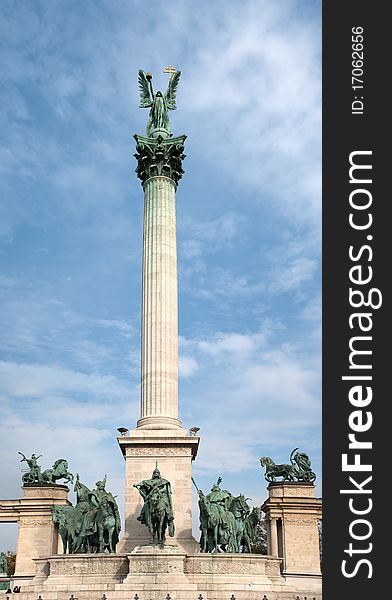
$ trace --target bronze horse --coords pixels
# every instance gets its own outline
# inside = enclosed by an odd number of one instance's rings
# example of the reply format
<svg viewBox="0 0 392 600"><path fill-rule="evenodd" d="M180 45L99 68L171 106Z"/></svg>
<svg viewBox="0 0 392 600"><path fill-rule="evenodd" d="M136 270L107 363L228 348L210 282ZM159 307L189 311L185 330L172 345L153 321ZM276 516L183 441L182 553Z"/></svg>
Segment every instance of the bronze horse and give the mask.
<svg viewBox="0 0 392 600"><path fill-rule="evenodd" d="M166 499L159 489L153 489L149 498L151 521L149 524L149 530L153 538L153 543L155 540L160 544L165 544L165 536L166 528L168 528L170 537L173 537L174 533L174 521L168 519L169 512Z"/></svg>

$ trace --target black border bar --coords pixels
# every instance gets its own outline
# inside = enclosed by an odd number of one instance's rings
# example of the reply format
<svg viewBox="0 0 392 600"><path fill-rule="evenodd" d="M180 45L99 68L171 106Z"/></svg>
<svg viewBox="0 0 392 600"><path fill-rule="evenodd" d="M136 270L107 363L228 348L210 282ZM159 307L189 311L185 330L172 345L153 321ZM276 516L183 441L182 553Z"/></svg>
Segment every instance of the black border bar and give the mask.
<svg viewBox="0 0 392 600"><path fill-rule="evenodd" d="M391 175L389 139L392 135L390 114L392 110L389 89L392 22L387 16L388 2L361 0L325 0L323 4L323 596L325 600L376 600L389 595L389 542L391 534L390 494L387 490L392 480L392 430L389 406L392 402L391 385L392 373L391 320L389 314L392 308L388 291L392 277L390 241L392 237L391 196L388 183ZM365 300L372 297L371 305L356 308L350 303L350 287L363 292ZM349 433L359 440L371 443L371 448L349 449ZM353 313L370 313L360 321L363 327L372 325L368 332L363 331ZM359 461L359 470L343 470L344 454L350 466ZM369 295L372 288L382 292L382 307L375 308L380 294ZM373 219L368 228L357 229L350 224L350 215L355 226L363 226ZM371 379L342 379L342 377L363 377L371 375ZM357 294L351 300L360 304L361 295ZM350 176L350 155L355 167ZM366 279L372 274L369 283L357 283ZM361 47L363 56L353 53ZM370 465L371 470L360 470L363 466ZM355 207L369 203L366 209ZM358 169L358 164L372 168ZM376 588L384 591L375 595ZM352 493L340 493L352 489Z"/></svg>

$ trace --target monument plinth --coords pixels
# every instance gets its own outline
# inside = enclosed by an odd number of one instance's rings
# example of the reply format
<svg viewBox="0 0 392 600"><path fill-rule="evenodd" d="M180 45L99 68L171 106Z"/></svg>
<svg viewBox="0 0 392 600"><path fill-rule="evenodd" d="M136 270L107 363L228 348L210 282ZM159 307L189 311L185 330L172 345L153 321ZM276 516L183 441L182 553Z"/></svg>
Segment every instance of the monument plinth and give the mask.
<svg viewBox="0 0 392 600"><path fill-rule="evenodd" d="M21 500L2 501L2 518L6 521L17 521L19 525L15 568L14 583L22 582L26 579L32 579L35 574L35 568L34 559L61 552L61 544L57 526L53 523L52 510L54 506L65 506L70 505L68 498L69 487L62 485L43 485L25 484L22 489L23 493Z"/></svg>
<svg viewBox="0 0 392 600"><path fill-rule="evenodd" d="M268 554L283 559L283 572L285 576L321 576L318 522L321 518L321 499L315 497L313 483L297 482L282 482L280 483L270 483L268 487L269 497L261 507L264 512L268 531Z"/></svg>

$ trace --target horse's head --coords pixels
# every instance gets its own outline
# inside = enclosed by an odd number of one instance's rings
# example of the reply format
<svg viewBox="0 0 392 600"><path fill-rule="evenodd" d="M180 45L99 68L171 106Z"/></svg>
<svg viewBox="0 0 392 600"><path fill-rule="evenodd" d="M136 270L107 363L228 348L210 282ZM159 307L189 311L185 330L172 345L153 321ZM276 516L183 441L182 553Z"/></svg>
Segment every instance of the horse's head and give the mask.
<svg viewBox="0 0 392 600"><path fill-rule="evenodd" d="M242 494L240 494L236 499L240 506L246 507L248 506L246 500L245 496Z"/></svg>
<svg viewBox="0 0 392 600"><path fill-rule="evenodd" d="M66 517L64 509L64 507L56 506L55 505L52 509L52 518L54 523L61 525L65 525Z"/></svg>
<svg viewBox="0 0 392 600"><path fill-rule="evenodd" d="M60 472L66 472L68 467L68 462L64 459L59 459L57 460L56 460L52 467L53 471Z"/></svg>
<svg viewBox="0 0 392 600"><path fill-rule="evenodd" d="M250 514L251 510L250 507L247 502L248 499L251 500L250 498L245 498L245 496L241 494L239 497L239 503L242 510L245 515L246 515Z"/></svg>
<svg viewBox="0 0 392 600"><path fill-rule="evenodd" d="M270 466L273 462L270 457L261 457L260 460L261 465L266 467Z"/></svg>
<svg viewBox="0 0 392 600"><path fill-rule="evenodd" d="M245 498L242 494L238 496L231 498L229 503L228 508L237 518L242 518L250 513L250 509L245 500Z"/></svg>
<svg viewBox="0 0 392 600"><path fill-rule="evenodd" d="M252 511L249 516L249 518L255 526L259 521L260 521L262 512L260 508L258 507L254 507L252 510Z"/></svg>

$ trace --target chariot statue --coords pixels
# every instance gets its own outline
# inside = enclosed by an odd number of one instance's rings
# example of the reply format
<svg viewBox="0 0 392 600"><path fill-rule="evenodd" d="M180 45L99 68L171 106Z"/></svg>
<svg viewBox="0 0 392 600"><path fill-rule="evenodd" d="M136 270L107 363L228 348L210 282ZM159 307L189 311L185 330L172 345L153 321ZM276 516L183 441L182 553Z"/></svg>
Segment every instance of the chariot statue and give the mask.
<svg viewBox="0 0 392 600"><path fill-rule="evenodd" d="M18 452L22 457L21 462L26 462L30 469L22 474L22 480L23 484L36 484L40 485L45 484L55 484L60 479L65 479L64 483L73 482L74 477L73 474L68 471L68 464L67 460L61 458L55 461L51 468L43 471L36 461L43 456L41 455L37 456L33 453L29 459L23 453Z"/></svg>
<svg viewBox="0 0 392 600"><path fill-rule="evenodd" d="M283 482L287 481L290 482L299 481L312 483L316 480L316 475L311 468L311 462L307 454L298 451L297 447L290 453L290 464L276 464L270 457L266 456L260 458L260 464L265 467L265 479L270 483L274 483L278 477L281 477Z"/></svg>

